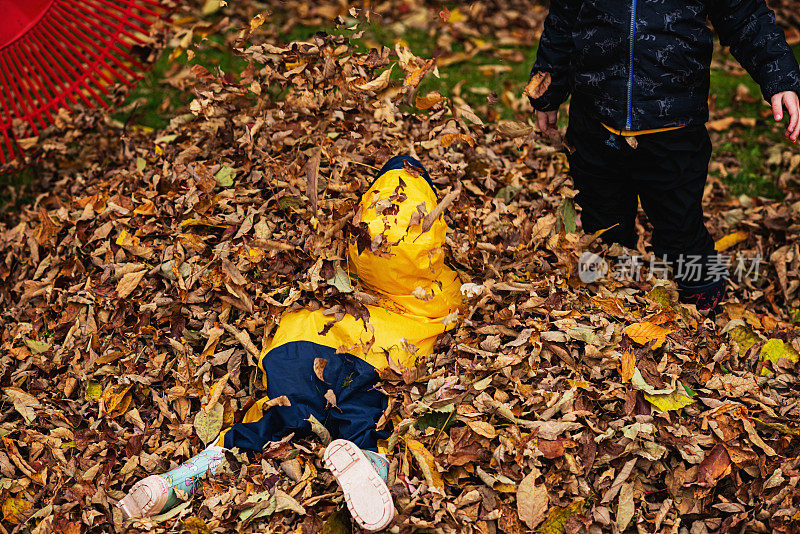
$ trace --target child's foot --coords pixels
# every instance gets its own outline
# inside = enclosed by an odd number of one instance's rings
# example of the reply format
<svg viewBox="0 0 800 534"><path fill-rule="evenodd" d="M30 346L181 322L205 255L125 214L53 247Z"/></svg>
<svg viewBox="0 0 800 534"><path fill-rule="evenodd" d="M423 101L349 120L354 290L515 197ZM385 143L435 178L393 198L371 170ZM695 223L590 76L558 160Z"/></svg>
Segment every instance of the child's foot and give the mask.
<svg viewBox="0 0 800 534"><path fill-rule="evenodd" d="M361 450L352 442L339 439L332 442L326 449L324 455L325 465L333 474L343 491L349 511L359 526L367 530L374 531L382 529L389 525L395 514L394 505L386 481L388 473L388 461L376 453Z"/></svg>
<svg viewBox="0 0 800 534"><path fill-rule="evenodd" d="M220 446L210 446L178 467L162 475L152 475L136 483L124 498L117 503L126 519L137 517L148 517L167 510L179 502L176 490L181 490L190 494L194 492L197 486L197 480L209 470L213 474L224 458L224 448Z"/></svg>
<svg viewBox="0 0 800 534"><path fill-rule="evenodd" d="M164 508L170 496L170 488L165 478L159 475L152 475L134 484L134 485L125 497L118 502L117 505L123 513L125 519L137 517L147 517L157 514Z"/></svg>

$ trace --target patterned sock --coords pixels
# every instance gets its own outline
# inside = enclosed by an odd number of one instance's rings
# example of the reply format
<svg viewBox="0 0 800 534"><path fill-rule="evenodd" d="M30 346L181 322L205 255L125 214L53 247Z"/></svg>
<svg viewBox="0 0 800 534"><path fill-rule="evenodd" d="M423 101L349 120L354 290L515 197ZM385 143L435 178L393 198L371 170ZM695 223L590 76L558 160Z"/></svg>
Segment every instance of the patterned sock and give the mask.
<svg viewBox="0 0 800 534"><path fill-rule="evenodd" d="M361 450L365 455L381 478L388 483L389 463L384 454L374 452L367 450Z"/></svg>

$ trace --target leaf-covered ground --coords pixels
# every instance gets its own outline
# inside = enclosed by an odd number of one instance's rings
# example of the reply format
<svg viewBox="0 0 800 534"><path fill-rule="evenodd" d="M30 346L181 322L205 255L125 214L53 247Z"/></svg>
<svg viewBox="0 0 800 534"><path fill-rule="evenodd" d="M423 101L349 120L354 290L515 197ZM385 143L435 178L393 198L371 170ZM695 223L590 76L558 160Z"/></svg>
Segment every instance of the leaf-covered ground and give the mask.
<svg viewBox="0 0 800 534"><path fill-rule="evenodd" d="M715 158L705 200L709 226L725 253L764 258L758 278L734 282L723 312L711 320L676 302L674 283L648 279L646 265L640 282L607 277L587 285L577 276L578 257L588 251L610 259L620 252L581 232L561 144L541 137L527 125L530 109L519 91L440 84L437 62L489 34L499 43L534 43L547 10L522 1L476 3L459 9L390 0L369 15L334 4L283 3L283 24L340 26L337 35L317 34L292 44L264 6L244 4L207 23L184 11L172 46L211 46L236 48L233 72L175 63L168 81L191 98L190 109L155 131L112 120L94 122L89 112L64 116L31 153L45 190L7 214L0 230L0 372L4 402L0 408L0 502L4 532L349 532L353 528L332 477L321 465L322 444L314 438L273 444L254 460L232 454L223 473L205 482L200 493L162 517L125 523L113 505L136 479L174 467L203 448L196 417L206 408L229 425L264 393L255 362L286 308L360 306L354 295L337 290L335 273L343 264L345 235L356 201L377 168L392 154L415 153L433 174L443 196L460 182L463 192L447 211L449 261L468 285L458 328L441 338L434 358L415 369L385 373L383 387L390 397L392 479L405 472L414 486L392 484L398 515L393 532L562 532L796 532L800 523L800 458L797 367L798 331L798 148L772 142L756 162L773 173L782 200L732 195L720 176L744 164L722 152ZM780 132L753 101L754 115L730 122L725 108L716 107L711 128L718 146L747 133L773 140ZM442 50L427 56L403 45L370 47L359 27L396 24L426 32ZM642 217L639 253L649 259L647 223ZM316 180L307 180L310 159L320 150ZM745 103L759 94L735 88ZM495 111L501 101L511 116Z"/></svg>

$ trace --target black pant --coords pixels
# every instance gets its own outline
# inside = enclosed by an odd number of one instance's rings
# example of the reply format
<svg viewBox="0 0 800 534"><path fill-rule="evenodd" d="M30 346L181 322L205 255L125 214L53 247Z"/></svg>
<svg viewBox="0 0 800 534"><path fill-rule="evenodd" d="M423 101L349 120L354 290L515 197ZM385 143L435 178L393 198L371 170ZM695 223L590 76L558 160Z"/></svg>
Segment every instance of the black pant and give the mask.
<svg viewBox="0 0 800 534"><path fill-rule="evenodd" d="M711 143L705 126L690 126L675 130L637 136L638 146L634 150L623 137L607 131L600 121L583 112L579 104L573 103L570 109L570 119L565 141L575 149L568 157L571 175L579 192L576 199L582 210L581 218L584 230L590 233L610 227L602 236L603 241L619 243L630 248L636 248L637 238L635 224L639 200L653 228L652 246L656 255L672 263L680 256L701 256L703 263L716 256L713 240L704 223L701 203L711 152ZM706 281L703 273L702 280L692 281L698 283Z"/></svg>

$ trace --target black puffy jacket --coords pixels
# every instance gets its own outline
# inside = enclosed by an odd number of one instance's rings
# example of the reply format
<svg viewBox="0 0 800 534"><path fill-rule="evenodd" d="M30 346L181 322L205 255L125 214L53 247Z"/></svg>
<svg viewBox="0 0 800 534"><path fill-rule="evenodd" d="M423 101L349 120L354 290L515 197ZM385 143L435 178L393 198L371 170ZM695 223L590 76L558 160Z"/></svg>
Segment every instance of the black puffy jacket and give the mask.
<svg viewBox="0 0 800 534"><path fill-rule="evenodd" d="M732 53L761 87L765 99L785 90L800 91L800 70L791 49L764 0L551 0L533 72L550 72L550 86L540 98L531 100L533 107L541 111L555 110L572 92L574 101L579 101L610 127L626 130L641 130L701 123L708 121L708 97L712 49L712 32L706 21L710 19L724 45L729 45Z"/></svg>

